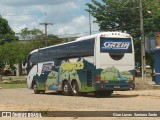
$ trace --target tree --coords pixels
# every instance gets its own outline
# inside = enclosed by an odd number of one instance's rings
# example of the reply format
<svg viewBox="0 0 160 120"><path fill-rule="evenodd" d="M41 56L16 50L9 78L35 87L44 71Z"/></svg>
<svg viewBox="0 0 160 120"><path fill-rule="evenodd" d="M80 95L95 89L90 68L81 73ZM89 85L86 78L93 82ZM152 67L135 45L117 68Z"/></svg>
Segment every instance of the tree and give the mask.
<svg viewBox="0 0 160 120"><path fill-rule="evenodd" d="M36 40L36 42L38 42L38 45L40 46L38 46L34 48L43 47L45 46L45 42L46 38L44 33L42 33L44 32L40 30L35 28L34 29L24 28L23 30L22 28L20 35L22 36L23 40L33 40L31 41ZM52 45L60 43L61 41L58 37L58 36L50 34L50 35L47 36L47 41L48 45ZM34 44L36 44L37 45L37 43Z"/></svg>
<svg viewBox="0 0 160 120"><path fill-rule="evenodd" d="M30 28L24 28L23 30L22 28L20 35L22 36L23 40L37 39L41 39L44 38L44 33L40 30L35 28L30 30L28 29Z"/></svg>
<svg viewBox="0 0 160 120"><path fill-rule="evenodd" d="M136 55L136 60L137 62L141 62L140 51L141 51L140 38L141 34L140 33L140 24L139 5L139 0L102 0L102 3L95 1L97 0L92 0L92 3L89 3L85 4L89 7L87 10L92 16L96 18L97 19L93 22L99 23L98 24L100 28L100 31L125 31L132 35L134 38L135 49ZM144 26L145 36L153 36L154 32L160 31L160 11L159 7L160 5L160 1L158 0L143 0L143 10L144 22ZM153 62L153 56L152 54L148 54L146 55L148 64L154 63Z"/></svg>
<svg viewBox="0 0 160 120"><path fill-rule="evenodd" d="M42 31L38 29L34 29L36 28L30 30L27 28L22 29L21 31L21 35L23 39L27 39L29 41L26 43L22 43L17 39L19 38L15 37L15 33L13 31L9 26L7 20L6 20L1 17L0 18L0 70L4 68L5 64L9 64L11 68L15 64L25 60L28 56L29 53L34 49L40 48L45 46L44 40L44 35ZM58 37L53 35L49 35L48 38L50 45L53 45L61 42L63 40L58 40Z"/></svg>
<svg viewBox="0 0 160 120"><path fill-rule="evenodd" d="M87 9L88 13L89 11L91 15L96 18L95 22L98 23L99 27L100 27L100 31L126 31L132 35L133 37L138 38L140 37L140 25L139 6L139 0L101 0L104 2L102 3L95 1L97 0L92 0L92 5L91 3L87 3L87 6L91 9ZM159 7L160 5L160 1L158 0L144 0L143 5L144 25L145 30L145 34L147 35L152 32L152 33L160 29L160 11Z"/></svg>
<svg viewBox="0 0 160 120"><path fill-rule="evenodd" d="M3 16L0 16L0 17L0 45L5 43L6 42L10 42L14 40L18 40L18 39L15 35L15 33L10 27L8 24L8 21L1 17Z"/></svg>
<svg viewBox="0 0 160 120"><path fill-rule="evenodd" d="M14 66L14 64L18 63L23 60L24 60L26 54L25 53L24 49L24 45L20 43L18 42L20 41L11 41L13 42L8 42L2 45L0 45L0 57L1 55L0 60L0 67L2 71L3 69L4 68L6 64L10 66L10 68L13 68Z"/></svg>
<svg viewBox="0 0 160 120"><path fill-rule="evenodd" d="M19 38L15 36L15 32L13 31L9 25L7 20L3 18L2 17L1 15L0 18L0 73L1 71L4 66L6 62L9 62L9 59L8 60L6 59L11 57L10 54L9 56L10 52L12 52L12 48L11 51L8 51L6 50L11 48L10 47L9 45L8 48L5 48L4 46L5 44L8 45L7 43L11 43L13 41L17 41L18 39Z"/></svg>

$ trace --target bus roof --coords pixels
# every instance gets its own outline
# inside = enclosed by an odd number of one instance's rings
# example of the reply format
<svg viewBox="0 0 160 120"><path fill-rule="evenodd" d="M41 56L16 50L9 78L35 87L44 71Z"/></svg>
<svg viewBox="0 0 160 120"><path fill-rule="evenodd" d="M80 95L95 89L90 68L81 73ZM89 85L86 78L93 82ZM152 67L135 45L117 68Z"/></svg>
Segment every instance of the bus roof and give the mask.
<svg viewBox="0 0 160 120"><path fill-rule="evenodd" d="M105 36L110 37L122 37L126 38L127 37L131 37L129 34L120 32L116 31L118 32L113 31L115 32L103 32L91 35L82 37L76 39L76 41L86 40L87 39L94 38L98 36L104 36L107 37Z"/></svg>
<svg viewBox="0 0 160 120"><path fill-rule="evenodd" d="M120 32L114 32L116 31L112 32L103 32L95 34L82 37L78 38L74 41L64 43L51 46L41 48L37 49L34 50L29 53L31 54L37 52L39 51L37 50L41 50L49 48L58 46L63 45L70 43L76 42L77 41L81 41L89 39L94 38L98 36L103 36L107 37L105 36L110 37L123 37L121 38L131 37L129 34Z"/></svg>

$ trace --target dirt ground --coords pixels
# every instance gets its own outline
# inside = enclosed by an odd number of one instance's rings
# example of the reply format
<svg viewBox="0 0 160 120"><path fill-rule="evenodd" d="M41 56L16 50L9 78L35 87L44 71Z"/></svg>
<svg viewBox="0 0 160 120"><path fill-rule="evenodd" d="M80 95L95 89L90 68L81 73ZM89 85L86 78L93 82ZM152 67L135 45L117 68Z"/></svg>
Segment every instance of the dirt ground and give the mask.
<svg viewBox="0 0 160 120"><path fill-rule="evenodd" d="M71 96L56 95L54 92L49 92L45 94L34 94L32 90L28 90L27 88L23 88L19 89L0 89L0 111L159 111L160 109L160 90L145 90L123 91L115 91L111 97L106 98L102 97L103 98L97 98L92 95L82 96L77 97ZM101 119L114 120L129 120L127 119L135 120L135 118L131 117L129 118L125 117L118 117L120 118L114 117L107 118L99 117L65 117L65 119L66 120L76 120L74 119L81 120L97 120ZM0 120L22 120L20 119L27 120L31 120L29 119L38 120L60 120L64 119L63 117L50 117L46 118L0 118ZM142 117L140 118L136 117L136 120L146 120L144 119L151 120L156 120L160 119L155 117L151 118L147 117L147 118Z"/></svg>

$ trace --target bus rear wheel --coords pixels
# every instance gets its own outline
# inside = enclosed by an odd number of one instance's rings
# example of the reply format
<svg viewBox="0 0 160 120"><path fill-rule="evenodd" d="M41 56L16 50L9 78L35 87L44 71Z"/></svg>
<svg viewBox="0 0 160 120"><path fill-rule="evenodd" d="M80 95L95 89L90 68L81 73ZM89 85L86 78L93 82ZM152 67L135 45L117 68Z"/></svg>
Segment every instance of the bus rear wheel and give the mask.
<svg viewBox="0 0 160 120"><path fill-rule="evenodd" d="M106 97L108 97L112 95L113 91L106 91Z"/></svg>
<svg viewBox="0 0 160 120"><path fill-rule="evenodd" d="M72 95L77 96L79 95L79 87L77 82L76 81L72 83Z"/></svg>
<svg viewBox="0 0 160 120"><path fill-rule="evenodd" d="M37 86L35 82L33 84L33 89L35 94L39 94L40 92L41 91L37 90Z"/></svg>
<svg viewBox="0 0 160 120"><path fill-rule="evenodd" d="M63 94L66 95L71 95L71 87L69 82L67 81L66 80L63 84Z"/></svg>

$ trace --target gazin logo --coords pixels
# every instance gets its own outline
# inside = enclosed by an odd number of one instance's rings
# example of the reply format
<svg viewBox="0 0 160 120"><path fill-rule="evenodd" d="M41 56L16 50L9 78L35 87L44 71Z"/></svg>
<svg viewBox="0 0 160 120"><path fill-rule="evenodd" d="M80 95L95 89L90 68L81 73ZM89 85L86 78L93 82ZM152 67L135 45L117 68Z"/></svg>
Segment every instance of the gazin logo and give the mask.
<svg viewBox="0 0 160 120"><path fill-rule="evenodd" d="M104 43L102 48L107 49L128 49L130 45L130 42L106 42Z"/></svg>

